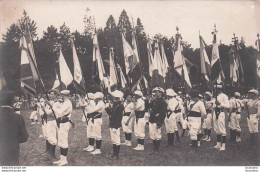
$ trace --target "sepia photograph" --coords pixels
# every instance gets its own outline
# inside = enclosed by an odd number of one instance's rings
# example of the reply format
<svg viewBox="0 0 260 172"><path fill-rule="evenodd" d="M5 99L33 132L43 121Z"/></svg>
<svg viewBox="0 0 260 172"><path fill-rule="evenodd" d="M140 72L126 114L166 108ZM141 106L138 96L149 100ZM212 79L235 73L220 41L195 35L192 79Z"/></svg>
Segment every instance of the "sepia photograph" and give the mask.
<svg viewBox="0 0 260 172"><path fill-rule="evenodd" d="M50 171L69 169L69 167L114 166L149 167L153 166L176 167L225 167L223 171L230 171L229 167L243 167L242 171L258 172L260 164L260 138L259 134L260 98L260 0L201 1L191 0L179 1L169 0L120 1L66 0L1 0L0 5L0 164L2 172L15 170L25 172L27 167L52 167Z"/></svg>

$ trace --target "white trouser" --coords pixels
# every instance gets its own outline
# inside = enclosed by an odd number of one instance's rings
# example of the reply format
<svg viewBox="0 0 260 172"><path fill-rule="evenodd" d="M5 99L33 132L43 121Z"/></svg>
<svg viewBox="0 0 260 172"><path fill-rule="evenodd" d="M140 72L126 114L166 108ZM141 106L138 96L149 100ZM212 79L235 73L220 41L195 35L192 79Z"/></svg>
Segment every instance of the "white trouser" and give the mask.
<svg viewBox="0 0 260 172"><path fill-rule="evenodd" d="M176 116L176 121L177 123L180 122L182 123L183 119L183 115L182 112L179 112L175 114Z"/></svg>
<svg viewBox="0 0 260 172"><path fill-rule="evenodd" d="M58 129L57 124L55 120L50 120L52 121L48 121L47 124L47 134L48 140L50 144L55 145L57 144L57 135Z"/></svg>
<svg viewBox="0 0 260 172"><path fill-rule="evenodd" d="M159 128L158 129L156 123L149 123L149 134L151 139L154 140L161 140L161 136L162 138L161 133L161 127Z"/></svg>
<svg viewBox="0 0 260 172"><path fill-rule="evenodd" d="M150 114L149 112L145 112L145 113L144 117L146 122L149 122Z"/></svg>
<svg viewBox="0 0 260 172"><path fill-rule="evenodd" d="M183 119L183 123L182 126L185 131L188 127L189 125L189 122L185 119L184 121Z"/></svg>
<svg viewBox="0 0 260 172"><path fill-rule="evenodd" d="M241 132L240 124L239 124L241 117L241 115L240 114L236 114L236 112L232 112L234 113L231 113L230 117L229 128L233 130L235 130L239 132Z"/></svg>
<svg viewBox="0 0 260 172"><path fill-rule="evenodd" d="M127 126L125 123L128 121L129 117L130 116L123 116L122 121L122 126L123 132L128 133L132 133L132 130L133 118L131 118Z"/></svg>
<svg viewBox="0 0 260 172"><path fill-rule="evenodd" d="M173 111L168 119L167 115L165 119L165 124L166 132L169 133L175 133L173 132L178 131L176 117L176 115Z"/></svg>
<svg viewBox="0 0 260 172"><path fill-rule="evenodd" d="M38 112L37 111L33 111L30 116L30 120L37 120L37 119Z"/></svg>
<svg viewBox="0 0 260 172"><path fill-rule="evenodd" d="M216 119L216 115L214 112L213 120L214 126L214 130L218 136L219 135L226 136L226 132L225 121L225 114L224 112L220 112L219 117L218 115L218 119Z"/></svg>
<svg viewBox="0 0 260 172"><path fill-rule="evenodd" d="M144 118L139 118L137 123L135 119L134 131L135 135L138 139L144 139L145 137L145 126L146 122Z"/></svg>
<svg viewBox="0 0 260 172"><path fill-rule="evenodd" d="M102 140L101 128L102 124L102 118L96 118L98 119L94 119L93 128L93 135L96 141L97 140Z"/></svg>
<svg viewBox="0 0 260 172"><path fill-rule="evenodd" d="M120 145L120 128L116 129L114 128L110 128L110 131L112 144Z"/></svg>
<svg viewBox="0 0 260 172"><path fill-rule="evenodd" d="M250 134L251 133L258 133L258 120L259 120L257 116L257 114L251 114L250 117L250 119L247 118L247 121Z"/></svg>
<svg viewBox="0 0 260 172"><path fill-rule="evenodd" d="M42 125L42 127L43 137L47 140L48 140L47 129L47 123L44 121Z"/></svg>
<svg viewBox="0 0 260 172"><path fill-rule="evenodd" d="M190 117L188 118L189 122L189 126L190 132L189 130L191 140L197 140L197 135L200 133L201 129L201 117Z"/></svg>
<svg viewBox="0 0 260 172"><path fill-rule="evenodd" d="M205 119L204 120L203 125L202 123L202 128L205 129L209 129L209 131L212 127L212 113L208 113Z"/></svg>
<svg viewBox="0 0 260 172"><path fill-rule="evenodd" d="M65 122L67 123L60 123L60 128L58 130L58 146L61 148L68 148L68 138L69 130L71 127L71 123L69 122Z"/></svg>
<svg viewBox="0 0 260 172"><path fill-rule="evenodd" d="M87 138L94 138L94 124L93 124L91 119L90 119L87 124L87 128L86 126L87 132Z"/></svg>

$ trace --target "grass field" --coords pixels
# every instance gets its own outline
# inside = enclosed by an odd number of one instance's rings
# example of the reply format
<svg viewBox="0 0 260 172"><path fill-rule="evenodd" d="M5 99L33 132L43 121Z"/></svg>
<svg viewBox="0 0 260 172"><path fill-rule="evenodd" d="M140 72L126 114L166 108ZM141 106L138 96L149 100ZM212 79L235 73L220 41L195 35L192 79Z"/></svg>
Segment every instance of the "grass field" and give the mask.
<svg viewBox="0 0 260 172"><path fill-rule="evenodd" d="M250 145L250 136L247 125L245 111L242 112L242 116L241 125L242 131L241 135L242 141L241 143L229 143L227 138L226 151L221 152L212 148L216 143L216 137L214 131L212 131L212 141L208 142L202 141L201 145L198 149L196 153L189 153L191 149L189 145L190 140L188 136L182 137L179 143L175 141L174 147L166 147L167 141L167 137L164 126L162 129L162 141L160 149L160 154L157 156L149 154L153 149L151 140L148 133L148 126L146 127L145 150L143 151L134 151L131 147L121 146L120 153L120 160L110 160L109 157L112 149L112 145L110 139L110 135L108 125L108 115L103 115L102 135L103 139L101 150L103 154L94 156L87 152L84 152L82 149L87 146L88 141L86 137L86 126L81 120L82 114L81 110L73 110L72 119L76 125L74 129L71 128L69 135L69 149L68 156L69 166L240 166L259 165L252 154L256 152L247 147ZM24 166L52 166L52 162L56 160L52 158L47 154L45 154L45 142L43 138L39 138L39 136L42 132L40 124L31 125L29 118L31 111L29 110L25 110L21 112L24 117L26 124L26 126L30 136L27 142L20 145L20 164ZM132 139L133 146L137 145L134 135ZM123 132L121 132L121 142L125 141ZM56 152L57 158L61 154L57 148Z"/></svg>

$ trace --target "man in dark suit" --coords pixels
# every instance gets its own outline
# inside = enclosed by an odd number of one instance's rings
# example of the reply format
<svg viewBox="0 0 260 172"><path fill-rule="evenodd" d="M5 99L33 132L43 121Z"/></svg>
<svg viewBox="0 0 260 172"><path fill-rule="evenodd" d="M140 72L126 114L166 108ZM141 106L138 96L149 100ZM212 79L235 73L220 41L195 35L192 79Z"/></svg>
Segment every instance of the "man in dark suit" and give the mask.
<svg viewBox="0 0 260 172"><path fill-rule="evenodd" d="M0 93L0 106L1 104L0 113L0 166L19 166L19 143L23 143L27 141L29 136L26 129L24 120L22 116L15 113L15 112L12 106L13 104L14 95L14 91L4 90L3 89Z"/></svg>

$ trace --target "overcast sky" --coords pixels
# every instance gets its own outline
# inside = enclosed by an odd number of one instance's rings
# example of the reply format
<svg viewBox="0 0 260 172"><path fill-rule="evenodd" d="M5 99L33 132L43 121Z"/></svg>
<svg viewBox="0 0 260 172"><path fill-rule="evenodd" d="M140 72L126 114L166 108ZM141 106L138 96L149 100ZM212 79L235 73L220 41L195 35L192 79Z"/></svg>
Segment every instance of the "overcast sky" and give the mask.
<svg viewBox="0 0 260 172"><path fill-rule="evenodd" d="M0 2L0 31L1 33L0 40L2 40L2 34L6 32L8 27L23 15L24 8L30 17L37 22L37 32L40 39L48 26L53 25L58 28L65 22L73 33L76 29L82 33L84 28L83 19L86 7L91 9L93 15L94 15L97 27L105 27L106 21L111 13L117 22L121 12L124 8L130 18L131 14L135 22L139 16L146 31L152 38L157 32L169 37L176 34L176 26L179 26L184 41L188 41L195 48L199 47L199 30L208 45L212 43L212 37L211 33L214 27L214 22L217 25L218 35L217 39L226 44L230 44L234 33L240 38L241 36L245 37L246 45L254 45L257 33L260 32L259 24L256 18L260 16L259 9L259 2L249 1L163 1L52 1L8 1Z"/></svg>

